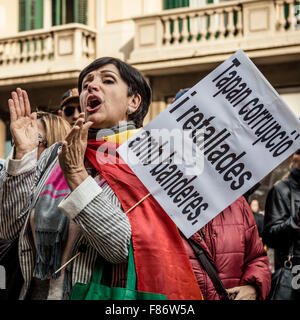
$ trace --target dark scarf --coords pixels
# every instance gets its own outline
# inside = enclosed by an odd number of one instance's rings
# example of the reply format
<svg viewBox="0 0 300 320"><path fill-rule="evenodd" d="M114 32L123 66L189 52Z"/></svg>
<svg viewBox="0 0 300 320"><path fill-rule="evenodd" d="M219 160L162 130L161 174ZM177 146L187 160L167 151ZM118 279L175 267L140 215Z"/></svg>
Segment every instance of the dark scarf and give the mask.
<svg viewBox="0 0 300 320"><path fill-rule="evenodd" d="M56 279L60 276L60 272L54 275L54 273L61 265L62 256L68 236L69 220L65 214L61 212L58 206L62 200L70 191L70 190L60 169L58 171L59 163L57 162L54 166L46 182L41 191L35 207L35 230L37 245L36 262L34 272L34 276L43 280L52 278ZM109 129L89 129L88 139L94 139L122 132L127 130L136 129L133 120L126 123L122 123Z"/></svg>

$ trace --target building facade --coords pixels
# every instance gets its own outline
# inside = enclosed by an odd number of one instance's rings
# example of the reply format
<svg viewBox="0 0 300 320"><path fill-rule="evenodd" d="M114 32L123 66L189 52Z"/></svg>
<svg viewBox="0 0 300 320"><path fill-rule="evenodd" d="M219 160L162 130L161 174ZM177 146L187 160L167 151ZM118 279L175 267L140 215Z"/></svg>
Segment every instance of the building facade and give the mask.
<svg viewBox="0 0 300 320"><path fill-rule="evenodd" d="M19 86L27 90L33 108L53 110L58 106L62 95L68 88L76 86L79 73L88 63L100 56L112 56L120 58L133 65L147 77L153 90L153 100L147 122L164 110L179 89L192 86L241 47L258 67L295 113L300 117L300 26L299 1L289 0L106 0L0 0L0 158L6 157L10 149L9 116L7 101L12 90Z"/></svg>

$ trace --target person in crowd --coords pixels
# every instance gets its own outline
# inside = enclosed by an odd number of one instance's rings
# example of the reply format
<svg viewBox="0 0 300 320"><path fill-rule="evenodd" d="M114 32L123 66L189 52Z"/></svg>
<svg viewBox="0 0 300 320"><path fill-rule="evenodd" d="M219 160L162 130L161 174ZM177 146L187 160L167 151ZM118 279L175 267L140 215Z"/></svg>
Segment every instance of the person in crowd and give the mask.
<svg viewBox="0 0 300 320"><path fill-rule="evenodd" d="M263 230L264 224L264 216L261 212L259 206L259 202L257 199L253 199L250 204L250 207L252 211L258 228L259 236L262 237Z"/></svg>
<svg viewBox="0 0 300 320"><path fill-rule="evenodd" d="M165 295L167 299L220 299L210 280L193 253L190 242L183 238L174 224L151 195L139 205L134 205L146 195L147 190L124 163L118 164L118 156L113 151L133 135L142 125L151 101L151 90L144 78L136 69L118 59L107 57L95 60L80 73L78 83L82 113L63 142L57 157L45 171L46 165L54 150L55 144L43 152L38 162L36 160L38 141L36 114L31 112L27 93L19 88L13 93L9 103L11 118L11 130L15 145L8 159L7 170L1 175L2 187L0 193L3 203L0 212L0 237L12 239L19 238L21 268L24 278L24 285L20 295L20 299L69 299L75 282L86 283L90 281L96 259L100 257L109 262L111 279L108 280L111 286L124 287L127 271L127 263L130 241L133 244L138 290ZM259 239L253 215L245 200L241 197L193 236L192 241L201 245L209 258L215 265L229 293L235 294L235 299L265 299L270 288L270 275L266 254ZM28 228L28 216L34 215L34 227ZM32 232L36 233L36 244L31 243ZM14 194L9 192L14 187Z"/></svg>
<svg viewBox="0 0 300 320"><path fill-rule="evenodd" d="M187 92L191 89L189 88L183 88L185 89L180 89L176 94L172 101L172 103L174 102Z"/></svg>
<svg viewBox="0 0 300 320"><path fill-rule="evenodd" d="M293 245L293 257L291 258L292 266L300 264L300 148L292 155L291 162L291 167L288 177L276 184L269 190L266 201L264 223L263 240L269 247L274 248L275 254L275 270L281 268L286 260L288 260L289 248ZM298 291L297 299L300 299L300 291Z"/></svg>
<svg viewBox="0 0 300 320"><path fill-rule="evenodd" d="M37 159L39 159L41 155L44 150L57 142L62 142L67 135L71 129L71 127L69 123L61 117L57 115L50 113L42 111L38 111L37 114L38 141ZM37 245L35 234L35 217L33 211L30 217L30 223L33 237L35 245Z"/></svg>
<svg viewBox="0 0 300 320"><path fill-rule="evenodd" d="M57 111L58 115L62 117L65 120L72 126L73 126L79 117L79 115L81 111L79 100L79 96L78 89L76 88L72 88L65 92L62 97L60 105L60 109Z"/></svg>
<svg viewBox="0 0 300 320"><path fill-rule="evenodd" d="M48 112L38 111L37 114L38 138L38 152L37 159L39 159L42 152L53 144L57 142L62 142L67 135L71 129L70 124L65 120L58 116Z"/></svg>

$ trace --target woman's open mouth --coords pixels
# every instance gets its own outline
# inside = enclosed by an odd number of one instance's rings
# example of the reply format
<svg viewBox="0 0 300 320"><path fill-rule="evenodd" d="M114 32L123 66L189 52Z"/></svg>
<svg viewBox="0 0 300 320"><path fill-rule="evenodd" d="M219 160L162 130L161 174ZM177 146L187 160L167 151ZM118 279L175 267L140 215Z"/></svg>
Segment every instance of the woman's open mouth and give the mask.
<svg viewBox="0 0 300 320"><path fill-rule="evenodd" d="M90 113L96 112L96 111L100 109L101 105L102 102L100 98L94 95L90 95L92 96L89 96L87 102L87 106L86 110Z"/></svg>

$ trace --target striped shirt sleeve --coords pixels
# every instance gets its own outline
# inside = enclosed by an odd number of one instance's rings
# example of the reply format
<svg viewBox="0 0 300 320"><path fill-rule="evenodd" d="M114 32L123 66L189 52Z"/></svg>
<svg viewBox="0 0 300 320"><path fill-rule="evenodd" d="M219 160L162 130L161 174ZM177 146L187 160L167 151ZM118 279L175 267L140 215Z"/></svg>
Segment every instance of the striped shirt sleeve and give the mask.
<svg viewBox="0 0 300 320"><path fill-rule="evenodd" d="M41 156L39 161L37 161L37 152L34 150L26 155L20 160L13 159L14 147L7 159L6 164L6 169L0 173L0 203L3 203L0 207L0 237L6 239L16 239L19 235L20 230L23 226L27 216L29 208L31 204L36 185L39 180L41 173L45 167L49 156L54 145L45 150Z"/></svg>
<svg viewBox="0 0 300 320"><path fill-rule="evenodd" d="M76 223L80 226L90 244L96 249L98 253L111 263L121 263L127 261L129 247L131 236L131 226L128 218L122 209L118 199L107 183L103 188L99 187L93 178L89 177L66 198L60 203L59 208L72 219Z"/></svg>
<svg viewBox="0 0 300 320"><path fill-rule="evenodd" d="M0 180L1 180L0 197L2 204L0 208L0 237L5 239L9 239L13 240L17 238L27 216L24 213L25 209L28 205L32 194L31 189L34 179L35 170L34 168L29 171L15 176L10 175L5 171L2 172Z"/></svg>

